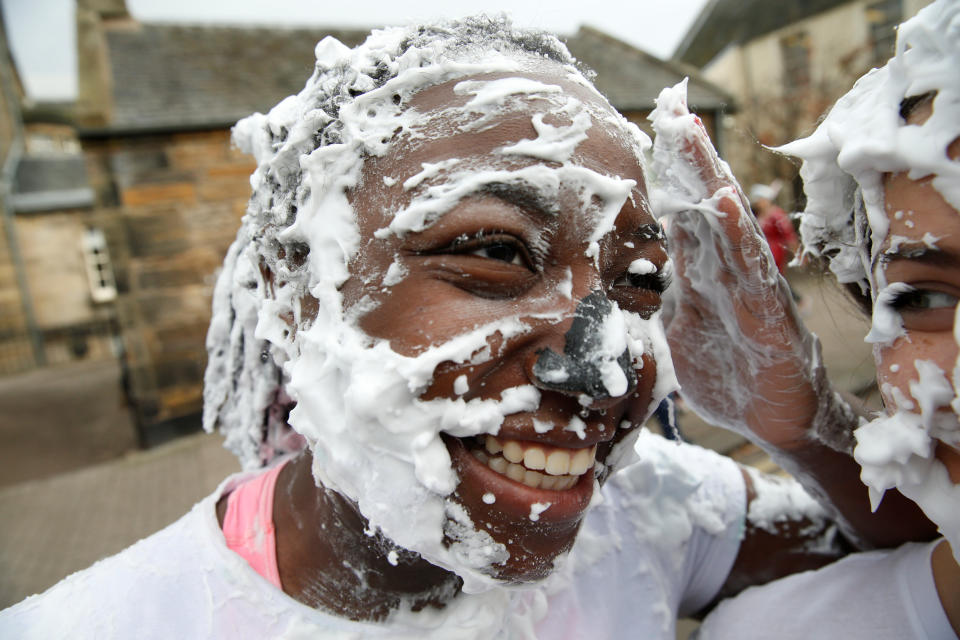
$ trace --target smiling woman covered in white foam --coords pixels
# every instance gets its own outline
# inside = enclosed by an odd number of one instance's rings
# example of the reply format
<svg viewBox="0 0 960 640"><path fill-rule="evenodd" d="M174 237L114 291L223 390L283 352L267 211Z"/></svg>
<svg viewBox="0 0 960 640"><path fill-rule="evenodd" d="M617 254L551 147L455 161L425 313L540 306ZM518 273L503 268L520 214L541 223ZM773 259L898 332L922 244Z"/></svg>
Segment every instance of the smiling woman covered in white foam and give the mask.
<svg viewBox="0 0 960 640"><path fill-rule="evenodd" d="M661 299L672 269L646 194L643 154L650 142L599 95L555 37L516 30L505 20L477 18L454 23L377 31L356 50L328 38L317 45L317 68L301 93L236 125L235 140L257 158L253 197L216 287L205 395L205 426L221 429L248 469L269 465L269 473L234 476L177 524L3 615L0 629L39 637L51 631L49 612L72 600L55 624L69 624L74 635L158 637L618 637L628 629L645 637L673 638L676 615L704 609L721 590L831 560L844 552L837 543L813 549L806 538L757 533L741 542L747 487L739 467L717 455L641 432L640 425L676 384L660 318ZM223 537L245 519L232 500L255 494L247 540L277 571L255 570L263 557L244 560ZM831 524L814 501L801 496L795 522L810 539L830 538ZM794 552L790 562L757 568L764 541Z"/></svg>

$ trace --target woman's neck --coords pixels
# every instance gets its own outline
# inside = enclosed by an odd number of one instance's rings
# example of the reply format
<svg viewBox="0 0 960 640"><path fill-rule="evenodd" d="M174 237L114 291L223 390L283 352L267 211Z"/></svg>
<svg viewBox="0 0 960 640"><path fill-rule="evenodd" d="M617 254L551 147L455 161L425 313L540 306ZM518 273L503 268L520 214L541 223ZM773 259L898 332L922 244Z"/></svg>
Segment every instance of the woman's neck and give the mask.
<svg viewBox="0 0 960 640"><path fill-rule="evenodd" d="M367 522L353 503L338 493L317 486L311 470L312 457L307 451L288 464L281 472L276 485L273 516L277 540L277 560L283 589L288 595L309 606L322 609L352 620L381 620L404 602L415 611L427 606L442 606L459 592L461 581L456 575L427 562L414 553L398 548L378 533L370 533Z"/></svg>

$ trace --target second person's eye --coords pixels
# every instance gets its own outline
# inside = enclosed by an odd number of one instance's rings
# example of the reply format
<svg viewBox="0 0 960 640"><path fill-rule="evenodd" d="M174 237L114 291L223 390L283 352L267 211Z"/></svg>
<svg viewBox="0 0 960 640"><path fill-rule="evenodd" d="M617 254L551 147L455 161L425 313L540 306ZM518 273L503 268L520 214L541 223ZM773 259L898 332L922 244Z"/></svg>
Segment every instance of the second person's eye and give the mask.
<svg viewBox="0 0 960 640"><path fill-rule="evenodd" d="M927 332L948 331L953 329L955 309L958 303L958 297L948 292L935 289L927 289L919 287L908 287L897 293L886 303L889 308L900 315L904 328L908 331L923 331ZM877 304L882 304L880 299Z"/></svg>
<svg viewBox="0 0 960 640"><path fill-rule="evenodd" d="M897 295L891 302L890 306L899 312L952 308L957 305L957 297L942 291L918 289L913 289Z"/></svg>

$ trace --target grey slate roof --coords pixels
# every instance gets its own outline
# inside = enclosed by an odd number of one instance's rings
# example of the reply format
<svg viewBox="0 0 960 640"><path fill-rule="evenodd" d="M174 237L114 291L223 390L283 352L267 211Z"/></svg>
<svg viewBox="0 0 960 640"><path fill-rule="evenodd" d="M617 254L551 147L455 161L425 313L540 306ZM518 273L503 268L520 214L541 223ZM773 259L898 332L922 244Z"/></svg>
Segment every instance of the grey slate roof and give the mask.
<svg viewBox="0 0 960 640"><path fill-rule="evenodd" d="M113 133L224 127L255 111L266 111L281 99L300 90L313 69L315 44L325 35L333 35L351 47L365 39L368 30L299 29L142 24L134 28L107 30L106 34L113 89L113 108L106 130ZM691 75L689 93L691 105L711 110L732 103L731 97L699 77L696 70L674 63L667 63L595 29L584 27L567 41L573 55L598 72L597 85L620 110L648 110L661 89Z"/></svg>
<svg viewBox="0 0 960 640"><path fill-rule="evenodd" d="M284 97L300 91L313 70L315 45L324 36L332 34L350 47L361 42L368 32L356 30L269 28L144 24L135 29L106 30L108 56L113 85L113 110L107 128L114 131L141 131L226 126L255 111L266 111Z"/></svg>
<svg viewBox="0 0 960 640"><path fill-rule="evenodd" d="M702 68L727 46L731 44L739 44L829 9L845 4L851 0L709 0L674 52L673 59Z"/></svg>
<svg viewBox="0 0 960 640"><path fill-rule="evenodd" d="M575 57L598 73L594 84L620 110L649 110L655 106L654 101L664 87L671 86L688 76L688 102L694 109L713 110L724 108L728 111L734 110L732 96L702 77L697 69L680 63L664 61L596 29L588 26L582 26L576 35L567 38L567 45Z"/></svg>
<svg viewBox="0 0 960 640"><path fill-rule="evenodd" d="M21 159L18 166L14 184L14 191L19 193L70 189L88 186L85 162L83 155L51 155L49 156L26 156Z"/></svg>
<svg viewBox="0 0 960 640"><path fill-rule="evenodd" d="M84 157L80 155L53 155L51 156L27 156L21 159L18 165L10 201L13 210L19 212L31 212L92 206L94 194L88 183Z"/></svg>

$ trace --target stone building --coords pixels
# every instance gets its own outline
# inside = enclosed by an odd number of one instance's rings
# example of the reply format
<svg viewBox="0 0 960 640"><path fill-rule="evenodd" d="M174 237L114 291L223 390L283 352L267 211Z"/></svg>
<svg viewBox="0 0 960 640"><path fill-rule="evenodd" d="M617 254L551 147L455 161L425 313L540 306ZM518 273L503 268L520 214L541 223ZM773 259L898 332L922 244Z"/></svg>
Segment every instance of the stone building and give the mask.
<svg viewBox="0 0 960 640"><path fill-rule="evenodd" d="M684 78L688 78L688 99L691 109L699 115L718 147L723 148L722 131L715 126L721 119L721 115L734 112L735 106L731 94L717 84L706 80L697 68L680 61L664 61L598 30L588 26L581 26L577 33L564 39L572 54L597 73L595 84L619 111L652 136L652 130L646 116L655 108L655 99L664 87L672 86Z"/></svg>
<svg viewBox="0 0 960 640"><path fill-rule="evenodd" d="M97 230L104 224L103 215L95 209L93 194L87 183L86 166L72 125L69 107L53 108L46 106L22 111L24 139L23 154L17 165L8 205L15 217L15 229L21 255L31 315L31 334L37 365L51 365L79 358L113 358L112 339L116 332L115 316L109 303L117 295L108 271L101 275L94 260L107 249ZM101 259L101 268L109 266Z"/></svg>
<svg viewBox="0 0 960 640"><path fill-rule="evenodd" d="M234 236L249 196L252 161L230 145L230 126L245 114L268 109L282 98L300 90L313 68L315 42L329 33L351 46L361 41L368 31L141 24L129 14L123 0L78 0L77 13L79 81L77 102L72 117L83 158L82 185L71 186L73 197L87 197L72 208L40 213L17 212L16 223L28 257L26 267L38 311L45 308L41 298L63 296L62 306L73 314L63 322L75 330L56 334L44 325L46 313L37 313L50 362L60 357L100 357L111 344L124 365L128 394L137 415L142 443L149 444L155 431L182 424L195 428L201 404L201 381L205 363L204 343L216 270ZM568 40L573 53L598 72L598 86L630 117L642 123L660 89L691 74L691 99L711 128L731 98L681 64L665 63L593 29L584 28ZM102 238L101 252L92 259L88 248L78 253L84 261L101 260L108 281L97 299L95 278L84 288L77 283L90 270L62 252L44 253L55 234L59 246L86 247Z"/></svg>
<svg viewBox="0 0 960 640"><path fill-rule="evenodd" d="M680 43L674 55L675 60L703 69L704 76L736 96L739 109L737 115L725 118L720 130L726 146L724 155L744 185L778 179L793 187L781 204L792 204L789 198L801 192L794 164L767 151L760 145L775 146L810 133L821 114L861 76L872 67L884 64L893 54L896 26L931 1L925 0L710 0Z"/></svg>
<svg viewBox="0 0 960 640"><path fill-rule="evenodd" d="M24 92L7 43L5 25L0 14L0 215L3 221L2 238L0 242L0 375L32 368L38 364L39 344L30 339L36 335L30 297L27 292L22 256L16 233L14 212L10 202L18 164L24 153L24 134L21 110Z"/></svg>

